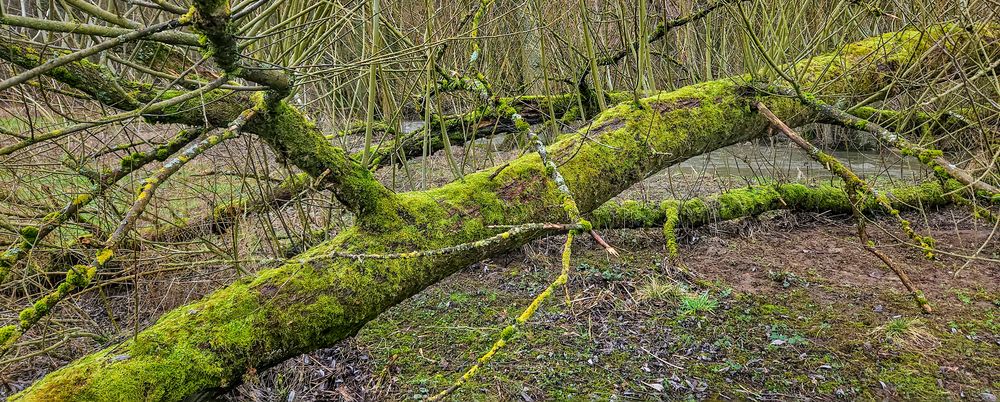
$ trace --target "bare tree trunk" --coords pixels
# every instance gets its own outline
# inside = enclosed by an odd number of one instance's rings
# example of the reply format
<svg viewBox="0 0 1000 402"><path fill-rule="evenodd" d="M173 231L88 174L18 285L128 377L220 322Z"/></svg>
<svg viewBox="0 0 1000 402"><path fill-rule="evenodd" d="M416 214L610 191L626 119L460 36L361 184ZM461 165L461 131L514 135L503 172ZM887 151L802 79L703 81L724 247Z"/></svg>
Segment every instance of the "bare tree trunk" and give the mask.
<svg viewBox="0 0 1000 402"><path fill-rule="evenodd" d="M538 20L539 10L535 9L541 6L538 1L526 1L515 7L515 12L520 28L523 33L521 50L522 62L522 74L521 78L526 92L534 94L543 93L542 53L540 24Z"/></svg>

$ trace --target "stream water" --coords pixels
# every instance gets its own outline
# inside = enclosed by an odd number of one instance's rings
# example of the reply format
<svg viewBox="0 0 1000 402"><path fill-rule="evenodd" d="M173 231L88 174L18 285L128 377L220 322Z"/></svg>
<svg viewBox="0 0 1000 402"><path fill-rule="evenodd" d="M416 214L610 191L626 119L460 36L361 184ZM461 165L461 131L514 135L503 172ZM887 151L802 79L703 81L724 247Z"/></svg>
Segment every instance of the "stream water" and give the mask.
<svg viewBox="0 0 1000 402"><path fill-rule="evenodd" d="M714 193L726 189L773 181L811 183L839 183L839 180L795 145L777 140L774 144L740 144L727 147L689 159L655 174L625 193L632 193L631 197L639 196L654 199L670 196L676 198ZM914 182L927 179L928 174L918 161L893 154L874 151L858 151L826 150L861 177L876 185L890 185L900 182Z"/></svg>
<svg viewBox="0 0 1000 402"><path fill-rule="evenodd" d="M787 141L774 140L773 144L763 143L744 143L723 148L687 160L655 174L641 184L643 192L676 192L679 188L702 192L691 188L692 182L697 187L709 187L704 190L738 187L763 181L774 180L797 182L830 182L835 180L831 173L814 161L803 151ZM895 154L864 150L857 151L825 150L845 164L861 177L878 184L921 181L927 178L928 174L918 161L912 158L902 158ZM489 143L496 144L502 143L503 137L494 137L491 142L477 139L476 145L486 147ZM407 122L403 124L404 131L417 130L423 122Z"/></svg>
<svg viewBox="0 0 1000 402"><path fill-rule="evenodd" d="M793 181L823 180L831 178L832 174L812 159L800 148L785 142L777 142L773 145L739 144L724 148L692 158L670 168L669 174L698 175L707 174L717 178L776 177ZM912 158L902 158L895 154L872 151L857 151L827 150L826 152L837 158L861 177L898 179L908 181L917 180L925 176L926 172L918 161Z"/></svg>

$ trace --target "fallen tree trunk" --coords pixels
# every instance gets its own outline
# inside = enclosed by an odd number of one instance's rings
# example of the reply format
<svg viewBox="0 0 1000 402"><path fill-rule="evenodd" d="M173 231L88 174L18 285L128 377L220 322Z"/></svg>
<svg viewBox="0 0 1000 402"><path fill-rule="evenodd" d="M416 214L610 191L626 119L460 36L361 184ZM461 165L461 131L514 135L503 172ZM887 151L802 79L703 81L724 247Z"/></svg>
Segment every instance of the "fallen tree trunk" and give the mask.
<svg viewBox="0 0 1000 402"><path fill-rule="evenodd" d="M635 201L609 202L590 213L590 220L595 228L637 228L660 227L667 223L671 209L676 207L677 227L696 227L712 223L759 215L768 211L783 210L806 212L828 212L849 214L853 211L850 201L843 187L830 185L809 186L795 183L785 183L770 185L762 185L731 190L712 197L702 197L685 200L667 200L656 202L639 202ZM949 205L952 201L947 193L961 188L961 184L951 180L945 188L939 182L927 182L915 185L899 186L886 191L892 206L899 210ZM873 199L867 199L865 205L859 206L862 211L879 211L880 205Z"/></svg>
<svg viewBox="0 0 1000 402"><path fill-rule="evenodd" d="M424 151L425 143L429 155L441 150L445 145L441 135L442 128L451 145L461 145L472 139L490 138L499 135L522 132L515 122L515 117L532 126L547 121L549 108L561 119L574 121L580 117L577 94L562 94L550 96L529 96L500 99L496 105L480 107L467 114L446 117L436 116L429 128L423 127L408 133L394 133L400 136L398 144L382 144L373 151L373 164L380 166L399 164L404 160L421 157ZM241 217L250 214L264 212L290 201L293 196L309 191L313 183L308 174L300 173L286 178L277 186L254 198L246 197L218 206L203 215L147 235L149 241L186 241L200 236L223 233ZM632 98L632 93L613 92L607 94L609 99L618 102ZM358 128L351 128L344 134L349 134ZM360 152L354 158L360 160Z"/></svg>
<svg viewBox="0 0 1000 402"><path fill-rule="evenodd" d="M445 117L435 116L430 127L423 127L409 133L393 133L401 136L397 144L384 144L373 150L373 165L384 166L400 163L404 160L423 156L425 137L427 150L431 154L444 148L444 142L441 136L442 129L448 137L451 145L460 145L473 138L487 138L497 135L513 133L520 130L514 122L515 114L528 124L537 124L545 121L550 105L558 116L562 116L576 108L577 99L574 94L547 96L533 96L501 99L496 106L481 107L465 115ZM186 241L200 236L225 233L240 217L250 214L264 212L290 201L296 195L309 191L313 183L308 174L298 173L287 177L277 186L266 191L258 197L245 197L217 206L203 215L147 235L149 241Z"/></svg>
<svg viewBox="0 0 1000 402"><path fill-rule="evenodd" d="M305 262L292 262L234 283L194 303L173 310L134 337L76 361L47 376L10 400L179 400L211 395L240 383L243 376L303 353L334 344L354 333L385 310L473 262L508 251L548 233L544 229L526 231L480 248L424 258L365 260L336 257L340 254L382 254L437 249L487 238L499 232L490 226L566 221L559 191L548 177L537 155L531 154L498 168L465 176L465 180L427 191L393 194L380 191L356 191L348 168L339 179L353 191L338 194L345 201L356 195L384 197L377 202L363 202L357 225L298 257L302 260L329 257ZM746 89L740 79L727 79L695 85L641 100L640 104L626 102L601 114L592 125L549 146L548 154L556 161L582 212L589 212L646 176L698 154L763 136L770 123L751 109L752 102L762 102L792 126L816 120L814 112L787 98L762 95ZM879 89L915 62L932 69L949 62L940 57L921 58L940 45L957 50L973 36L958 27L937 28L924 32L911 30L876 37L847 46L836 53L803 61L794 70L804 77L803 84L821 83L831 93L869 94ZM257 131L271 136L281 129L279 117L264 116ZM976 38L996 52L996 32L981 30ZM301 150L283 149L293 157Z"/></svg>
<svg viewBox="0 0 1000 402"><path fill-rule="evenodd" d="M535 124L546 122L546 112L550 104L557 116L579 118L578 100L575 93L549 96L531 96L501 99L498 106L480 108L466 115L444 118L444 125L451 145L461 145L474 136L478 138L487 138L497 135L518 132L513 116L517 113L526 123ZM307 174L301 173L286 178L276 187L270 189L257 197L245 197L216 207L202 215L146 235L147 240L158 241L187 241L204 235L222 234L239 219L245 216L268 211L290 201L294 195L308 192L312 183ZM950 128L961 127L963 123L953 118L947 113L937 118L926 113L912 113L913 117L897 111L864 107L851 112L857 117L879 123L885 121L900 131L928 130L929 134L937 135L948 132ZM444 144L440 136L441 124L439 119L432 124L431 133L427 133L425 127L403 135L398 146L388 145L381 146L374 151L374 160L381 166L401 163L399 156L408 159L422 156L425 134L428 140L427 147L430 154L443 149ZM632 93L611 92L607 94L610 100L619 102L631 99ZM819 122L827 124L835 122L823 116Z"/></svg>

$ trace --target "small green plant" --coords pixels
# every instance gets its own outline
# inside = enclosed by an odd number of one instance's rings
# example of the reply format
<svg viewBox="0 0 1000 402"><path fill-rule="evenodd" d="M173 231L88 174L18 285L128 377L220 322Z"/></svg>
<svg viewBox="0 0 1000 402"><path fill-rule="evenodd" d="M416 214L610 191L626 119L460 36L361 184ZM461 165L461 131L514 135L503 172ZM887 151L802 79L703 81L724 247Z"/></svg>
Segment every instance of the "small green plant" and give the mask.
<svg viewBox="0 0 1000 402"><path fill-rule="evenodd" d="M468 294L460 292L454 292L449 295L449 300L456 303L463 303L467 302L470 298Z"/></svg>
<svg viewBox="0 0 1000 402"><path fill-rule="evenodd" d="M615 282L623 280L623 273L619 270L613 270L610 266L603 269L593 266L585 262L583 262L578 265L578 270L592 276L596 276L607 282Z"/></svg>
<svg viewBox="0 0 1000 402"><path fill-rule="evenodd" d="M723 373L730 372L734 373L738 372L743 369L743 365L737 362L727 359L714 367L713 370L719 373Z"/></svg>
<svg viewBox="0 0 1000 402"><path fill-rule="evenodd" d="M885 326L885 337L890 340L898 338L907 332L911 325L911 321L903 318L896 318L889 321Z"/></svg>
<svg viewBox="0 0 1000 402"><path fill-rule="evenodd" d="M982 326L987 329L991 331L995 334L1000 334L1000 313L993 311L988 311L981 322Z"/></svg>
<svg viewBox="0 0 1000 402"><path fill-rule="evenodd" d="M641 300L664 300L678 294L678 290L676 286L671 283L659 280L659 279L655 277L636 290Z"/></svg>
<svg viewBox="0 0 1000 402"><path fill-rule="evenodd" d="M972 297L964 292L960 291L956 291L955 294L957 299L963 303L967 305L971 304L973 300L972 301Z"/></svg>
<svg viewBox="0 0 1000 402"><path fill-rule="evenodd" d="M601 277L604 281L613 282L620 281L623 279L623 275L620 271L605 270L601 270Z"/></svg>
<svg viewBox="0 0 1000 402"><path fill-rule="evenodd" d="M717 307L718 302L710 297L707 291L706 291L694 296L686 296L682 298L680 307L681 313L685 315L701 313L702 312L712 312Z"/></svg>
<svg viewBox="0 0 1000 402"><path fill-rule="evenodd" d="M901 317L897 317L878 327L873 331L873 335L878 336L891 344L898 345L915 350L922 350L931 349L939 345L939 341L927 328L921 319L910 319Z"/></svg>
<svg viewBox="0 0 1000 402"><path fill-rule="evenodd" d="M804 337L791 331L786 326L778 324L770 327L769 334L770 346L801 345L808 344L808 340Z"/></svg>

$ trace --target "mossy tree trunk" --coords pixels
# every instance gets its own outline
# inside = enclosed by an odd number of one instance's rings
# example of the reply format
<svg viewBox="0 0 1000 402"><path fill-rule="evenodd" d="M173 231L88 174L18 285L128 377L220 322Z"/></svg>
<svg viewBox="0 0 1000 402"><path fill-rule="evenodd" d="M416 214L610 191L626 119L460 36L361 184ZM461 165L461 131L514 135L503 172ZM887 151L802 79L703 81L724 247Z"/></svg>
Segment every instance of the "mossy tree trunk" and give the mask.
<svg viewBox="0 0 1000 402"><path fill-rule="evenodd" d="M487 238L499 232L489 226L566 221L559 193L535 154L524 156L500 167L465 176L462 181L425 191L395 194L379 185L342 150L331 146L291 107L281 104L247 123L247 131L258 135L284 157L314 177L328 176L338 198L358 215L358 224L280 267L264 271L215 292L194 303L173 310L134 337L87 356L47 375L11 401L180 400L210 395L238 384L248 372L259 371L305 352L332 345L352 335L385 310L472 263L508 251L551 232L543 228L462 252L420 258L355 260L334 256L342 254L378 254L437 249ZM700 154L765 135L769 122L752 109L753 102L762 102L790 126L815 121L814 111L801 107L797 100L746 90L744 76L694 85L610 108L580 132L563 137L548 148L584 214L592 211L631 185L664 168ZM973 36L958 28L935 29L921 33L914 30L884 35L846 46L838 52L800 62L795 69L806 85L820 82L828 93L867 95L880 89L916 61L929 69L950 62L941 58L920 58L936 46L957 47ZM981 41L996 47L994 32L977 32ZM175 120L180 113L163 117Z"/></svg>

